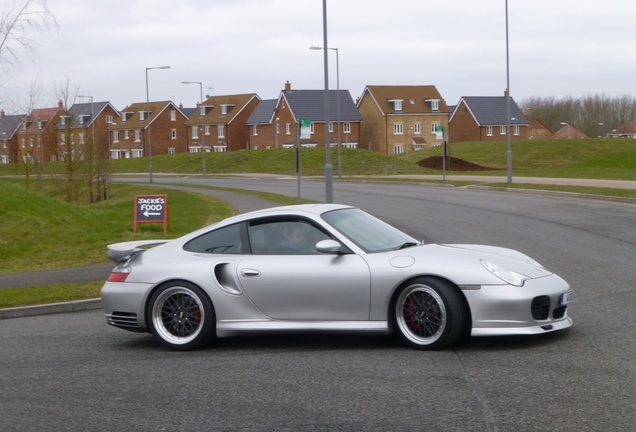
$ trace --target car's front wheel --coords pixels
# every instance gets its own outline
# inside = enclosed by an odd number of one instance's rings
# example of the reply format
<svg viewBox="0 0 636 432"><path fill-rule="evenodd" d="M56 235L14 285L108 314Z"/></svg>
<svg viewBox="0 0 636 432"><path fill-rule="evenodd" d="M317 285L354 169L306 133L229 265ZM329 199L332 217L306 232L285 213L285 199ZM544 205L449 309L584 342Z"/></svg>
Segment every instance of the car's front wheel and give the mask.
<svg viewBox="0 0 636 432"><path fill-rule="evenodd" d="M461 336L464 329L466 317L465 303L457 289L446 281L428 277L422 277L412 281L399 292L394 307L394 317L396 326L403 340L409 345L417 349L431 350L444 348L453 344Z"/></svg>
<svg viewBox="0 0 636 432"><path fill-rule="evenodd" d="M202 347L214 337L215 327L215 314L210 300L200 288L187 282L175 282L160 287L151 297L149 303L149 323L150 331L160 343L174 350L189 350Z"/></svg>

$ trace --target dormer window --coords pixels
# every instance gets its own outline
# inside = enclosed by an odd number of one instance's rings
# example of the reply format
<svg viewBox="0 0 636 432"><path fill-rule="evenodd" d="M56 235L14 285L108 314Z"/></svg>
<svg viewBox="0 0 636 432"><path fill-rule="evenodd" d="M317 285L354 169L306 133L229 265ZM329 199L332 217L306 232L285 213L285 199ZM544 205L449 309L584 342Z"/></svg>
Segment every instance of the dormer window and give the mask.
<svg viewBox="0 0 636 432"><path fill-rule="evenodd" d="M66 116L61 116L60 119L60 126L66 126Z"/></svg>
<svg viewBox="0 0 636 432"><path fill-rule="evenodd" d="M147 115L146 111L140 111L139 114L139 121L144 121L146 118L146 113Z"/></svg>
<svg viewBox="0 0 636 432"><path fill-rule="evenodd" d="M389 100L389 102L393 105L393 109L396 111L402 111L403 107L403 100L401 99L396 99L392 100Z"/></svg>
<svg viewBox="0 0 636 432"><path fill-rule="evenodd" d="M440 100L438 99L429 99L425 101L428 103L429 103L432 111L439 111L439 104Z"/></svg>
<svg viewBox="0 0 636 432"><path fill-rule="evenodd" d="M122 118L122 122L126 122L132 115L134 113L127 112L123 112L122 115L121 120Z"/></svg>
<svg viewBox="0 0 636 432"><path fill-rule="evenodd" d="M227 104L223 104L222 106L221 104L221 115L227 115L231 110L234 106L234 105Z"/></svg>
<svg viewBox="0 0 636 432"><path fill-rule="evenodd" d="M41 130L43 126L43 123L41 119L38 119L38 123L37 124L38 130Z"/></svg>

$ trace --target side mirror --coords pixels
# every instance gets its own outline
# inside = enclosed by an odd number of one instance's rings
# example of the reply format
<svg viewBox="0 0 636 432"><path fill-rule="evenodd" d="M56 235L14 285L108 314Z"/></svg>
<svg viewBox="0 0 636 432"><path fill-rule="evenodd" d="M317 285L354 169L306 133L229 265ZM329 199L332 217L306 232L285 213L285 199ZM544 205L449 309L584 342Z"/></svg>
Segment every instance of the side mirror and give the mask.
<svg viewBox="0 0 636 432"><path fill-rule="evenodd" d="M340 253L342 249L342 245L338 242L334 240L327 239L321 241L316 244L316 249L319 253L330 254L336 254Z"/></svg>

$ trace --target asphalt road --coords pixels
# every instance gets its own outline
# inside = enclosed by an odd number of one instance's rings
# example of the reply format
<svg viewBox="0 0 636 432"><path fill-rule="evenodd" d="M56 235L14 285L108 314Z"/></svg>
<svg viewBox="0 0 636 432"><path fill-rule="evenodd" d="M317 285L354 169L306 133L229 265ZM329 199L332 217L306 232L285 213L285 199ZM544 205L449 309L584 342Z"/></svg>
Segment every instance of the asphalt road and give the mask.
<svg viewBox="0 0 636 432"><path fill-rule="evenodd" d="M636 346L633 307L636 302L633 261L636 251L636 206L630 204L441 187L340 183L334 186L334 201L355 204L429 242L497 244L522 250L565 278L575 290L575 302L568 308L575 325L567 331L534 337L472 338L449 350L428 353L411 350L392 338L321 335L225 339L207 350L176 354L160 348L149 335L129 333L108 327L100 311L0 320L0 430L88 430L357 431L417 430L427 431L636 431ZM295 180L207 179L204 183L296 195ZM319 182L303 182L302 197L324 200L324 185Z"/></svg>

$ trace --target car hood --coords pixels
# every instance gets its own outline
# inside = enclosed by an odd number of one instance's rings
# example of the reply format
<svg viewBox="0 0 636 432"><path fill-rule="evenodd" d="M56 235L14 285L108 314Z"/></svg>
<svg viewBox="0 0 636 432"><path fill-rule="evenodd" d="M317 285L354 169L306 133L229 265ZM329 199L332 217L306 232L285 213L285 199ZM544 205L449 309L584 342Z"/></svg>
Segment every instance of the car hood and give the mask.
<svg viewBox="0 0 636 432"><path fill-rule="evenodd" d="M426 245L435 248L443 248L447 250L453 251L470 259L470 258L487 261L524 275L531 278L539 278L551 275L552 273L528 256L516 250L502 247L484 245L468 244L440 244Z"/></svg>

